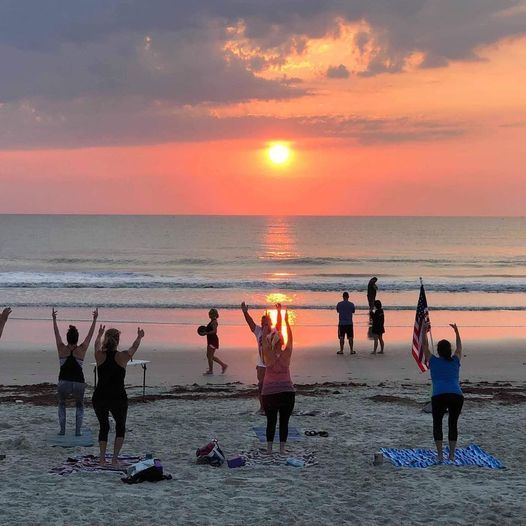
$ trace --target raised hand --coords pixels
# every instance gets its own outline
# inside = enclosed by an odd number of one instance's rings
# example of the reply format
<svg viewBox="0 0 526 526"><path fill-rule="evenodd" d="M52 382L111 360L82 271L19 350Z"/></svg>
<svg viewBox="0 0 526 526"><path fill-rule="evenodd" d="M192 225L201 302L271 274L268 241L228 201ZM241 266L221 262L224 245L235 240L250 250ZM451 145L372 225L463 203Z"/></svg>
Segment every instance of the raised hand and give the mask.
<svg viewBox="0 0 526 526"><path fill-rule="evenodd" d="M57 316L57 310L54 308L52 308L52 319L55 320L56 320Z"/></svg>
<svg viewBox="0 0 526 526"><path fill-rule="evenodd" d="M5 308L4 308L0 316L0 321L5 323L7 320L12 311L11 308L7 307Z"/></svg>
<svg viewBox="0 0 526 526"><path fill-rule="evenodd" d="M94 308L96 309L93 312L93 319L94 321L97 320L98 316L98 308Z"/></svg>
<svg viewBox="0 0 526 526"><path fill-rule="evenodd" d="M451 323L453 324L449 324L452 329L456 332L458 332L458 328L456 324L457 323Z"/></svg>
<svg viewBox="0 0 526 526"><path fill-rule="evenodd" d="M248 312L248 308L245 302L243 301L241 304L241 310L244 312L242 313L246 313Z"/></svg>
<svg viewBox="0 0 526 526"><path fill-rule="evenodd" d="M138 328L137 332L138 338L143 338L145 334L144 330L139 327Z"/></svg>
<svg viewBox="0 0 526 526"><path fill-rule="evenodd" d="M103 325L101 324L99 328L98 334L98 338L101 338L103 335L105 331L105 325Z"/></svg>
<svg viewBox="0 0 526 526"><path fill-rule="evenodd" d="M275 306L278 312L280 312L282 307L280 303L277 303Z"/></svg>

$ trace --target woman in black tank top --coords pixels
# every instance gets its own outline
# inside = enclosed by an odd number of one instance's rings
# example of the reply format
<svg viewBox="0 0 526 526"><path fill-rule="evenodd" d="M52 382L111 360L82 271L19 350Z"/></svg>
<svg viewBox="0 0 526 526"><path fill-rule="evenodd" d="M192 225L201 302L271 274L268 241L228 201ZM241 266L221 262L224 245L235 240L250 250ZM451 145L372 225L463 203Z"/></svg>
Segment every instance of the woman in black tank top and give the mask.
<svg viewBox="0 0 526 526"><path fill-rule="evenodd" d="M124 441L126 420L128 407L127 396L124 384L126 373L126 366L137 350L144 335L144 331L138 327L136 339L127 351L117 351L120 339L120 331L111 327L105 333L105 326L101 325L95 342L95 357L97 366L98 380L92 399L94 409L100 425L99 433L100 463L106 464L106 453L109 429L109 414L113 415L116 425L116 434L112 461L112 465L118 465L118 456Z"/></svg>
<svg viewBox="0 0 526 526"><path fill-rule="evenodd" d="M66 424L66 401L68 397L74 397L76 404L76 417L75 434L80 437L81 433L84 410L84 399L85 381L82 368L84 358L93 335L98 314L98 309L93 310L93 320L85 340L78 346L79 334L77 328L71 324L66 336L67 340L67 346L63 343L57 323L57 311L52 308L52 315L54 331L59 358L60 366L59 376L57 390L59 402L58 407L59 424L60 428L59 434L64 436Z"/></svg>

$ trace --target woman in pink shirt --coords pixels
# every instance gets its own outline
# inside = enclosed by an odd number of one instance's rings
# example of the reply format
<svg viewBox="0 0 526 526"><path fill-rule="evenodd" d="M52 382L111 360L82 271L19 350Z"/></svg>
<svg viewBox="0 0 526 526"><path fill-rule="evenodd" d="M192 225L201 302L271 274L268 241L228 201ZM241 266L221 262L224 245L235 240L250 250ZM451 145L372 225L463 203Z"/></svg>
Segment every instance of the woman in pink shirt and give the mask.
<svg viewBox="0 0 526 526"><path fill-rule="evenodd" d="M295 390L291 380L290 371L290 363L293 345L293 339L287 311L285 315L288 340L285 348L281 328L281 306L277 305L278 315L276 330L265 335L262 342L264 359L266 370L262 388L262 400L267 420L266 436L267 440L267 453L271 454L276 429L277 419L279 413L280 454L284 454L288 433L288 423L294 407L295 399Z"/></svg>

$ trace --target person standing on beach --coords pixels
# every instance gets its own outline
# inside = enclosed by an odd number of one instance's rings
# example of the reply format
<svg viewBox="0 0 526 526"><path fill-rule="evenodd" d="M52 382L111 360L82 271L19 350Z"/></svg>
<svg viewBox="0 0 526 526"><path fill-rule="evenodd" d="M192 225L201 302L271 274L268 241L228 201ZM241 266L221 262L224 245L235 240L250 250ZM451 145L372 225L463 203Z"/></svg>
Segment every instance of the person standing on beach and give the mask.
<svg viewBox="0 0 526 526"><path fill-rule="evenodd" d="M1 338L3 331L4 328L9 316L12 312L11 308L7 307L6 308L5 307L0 315L0 338Z"/></svg>
<svg viewBox="0 0 526 526"><path fill-rule="evenodd" d="M139 327L137 331L137 336L131 347L126 351L117 351L120 340L120 331L114 328L105 331L105 326L101 325L95 342L95 358L98 376L98 382L93 394L92 401L94 410L100 425L98 438L100 452L99 461L102 466L106 463L106 453L109 430L109 414L111 414L115 422L115 429L116 433L112 461L112 465L118 466L118 457L124 441L128 406L128 400L124 384L127 363L131 360L138 349L145 332Z"/></svg>
<svg viewBox="0 0 526 526"><path fill-rule="evenodd" d="M66 419L66 400L70 395L75 399L76 405L76 414L75 435L80 437L82 427L84 411L84 403L85 381L83 373L83 362L87 351L95 330L96 321L98 316L98 309L93 310L93 317L91 325L85 340L78 346L79 332L75 326L70 325L66 335L67 345L63 343L57 323L57 312L53 307L52 312L53 325L60 365L58 384L57 388L58 398L59 435L65 435Z"/></svg>
<svg viewBox="0 0 526 526"><path fill-rule="evenodd" d="M443 461L443 440L442 423L443 417L448 411L448 426L449 460L454 462L458 433L457 423L463 406L464 399L459 380L460 365L462 350L462 344L457 324L450 324L456 336L456 348L453 356L451 343L445 339L438 342L437 347L438 357L433 355L430 351L426 332L423 342L423 351L430 370L432 383L432 397L433 435L436 445L439 463Z"/></svg>
<svg viewBox="0 0 526 526"><path fill-rule="evenodd" d="M219 313L214 307L209 312L210 321L206 327L206 332L202 333L207 336L207 349L206 353L208 364L208 369L203 375L213 375L213 362L217 362L222 368L222 374L224 374L228 366L228 365L215 356L215 352L219 349L219 338L217 333Z"/></svg>
<svg viewBox="0 0 526 526"><path fill-rule="evenodd" d="M349 301L349 296L348 292L343 292L343 300L337 304L336 309L339 315L338 334L340 345L340 349L336 354L343 355L345 336L347 336L350 350L350 354L356 354L353 348L353 340L354 336L353 323L353 314L355 311L355 304Z"/></svg>
<svg viewBox="0 0 526 526"><path fill-rule="evenodd" d="M372 322L371 333L374 340L374 346L372 354L376 354L377 352L378 343L380 343L380 350L378 354L384 354L384 345L383 334L385 333L384 322L384 312L382 306L381 300L375 300L374 305L374 311L372 315Z"/></svg>
<svg viewBox="0 0 526 526"><path fill-rule="evenodd" d="M267 419L266 435L267 443L267 453L272 454L273 445L278 417L279 416L280 453L285 455L285 447L288 436L288 426L290 417L294 408L295 400L295 392L290 373L290 364L293 346L293 339L287 310L285 314L285 320L287 332L287 344L283 347L284 343L281 331L281 307L278 303L276 330L270 331L262 341L263 354L266 370L262 388L262 397L263 405Z"/></svg>
<svg viewBox="0 0 526 526"><path fill-rule="evenodd" d="M367 299L369 308L370 316L371 320L372 318L372 312L374 308L374 303L375 301L378 288L376 284L378 280L378 278L376 277L372 277L369 281L367 289Z"/></svg>
<svg viewBox="0 0 526 526"><path fill-rule="evenodd" d="M262 341L270 332L272 328L272 322L270 317L267 313L262 316L260 326L256 325L253 319L248 312L248 308L245 302L241 302L241 307L245 320L256 339L258 347L258 358L256 368L258 387L258 396L260 405L259 412L261 414L265 414L264 411L261 394L266 368L263 357Z"/></svg>

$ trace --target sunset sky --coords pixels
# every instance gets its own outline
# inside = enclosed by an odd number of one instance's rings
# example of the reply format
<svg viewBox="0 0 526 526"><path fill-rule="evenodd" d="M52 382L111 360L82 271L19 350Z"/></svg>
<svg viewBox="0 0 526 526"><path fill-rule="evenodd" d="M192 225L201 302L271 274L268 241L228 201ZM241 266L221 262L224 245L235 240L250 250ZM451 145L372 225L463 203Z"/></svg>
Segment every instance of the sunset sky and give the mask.
<svg viewBox="0 0 526 526"><path fill-rule="evenodd" d="M526 0L193 0L189 2L162 0L5 0L0 3L0 213L251 214L390 215L524 215L526 185ZM266 149L275 141L288 145L292 156L281 165L270 162Z"/></svg>

